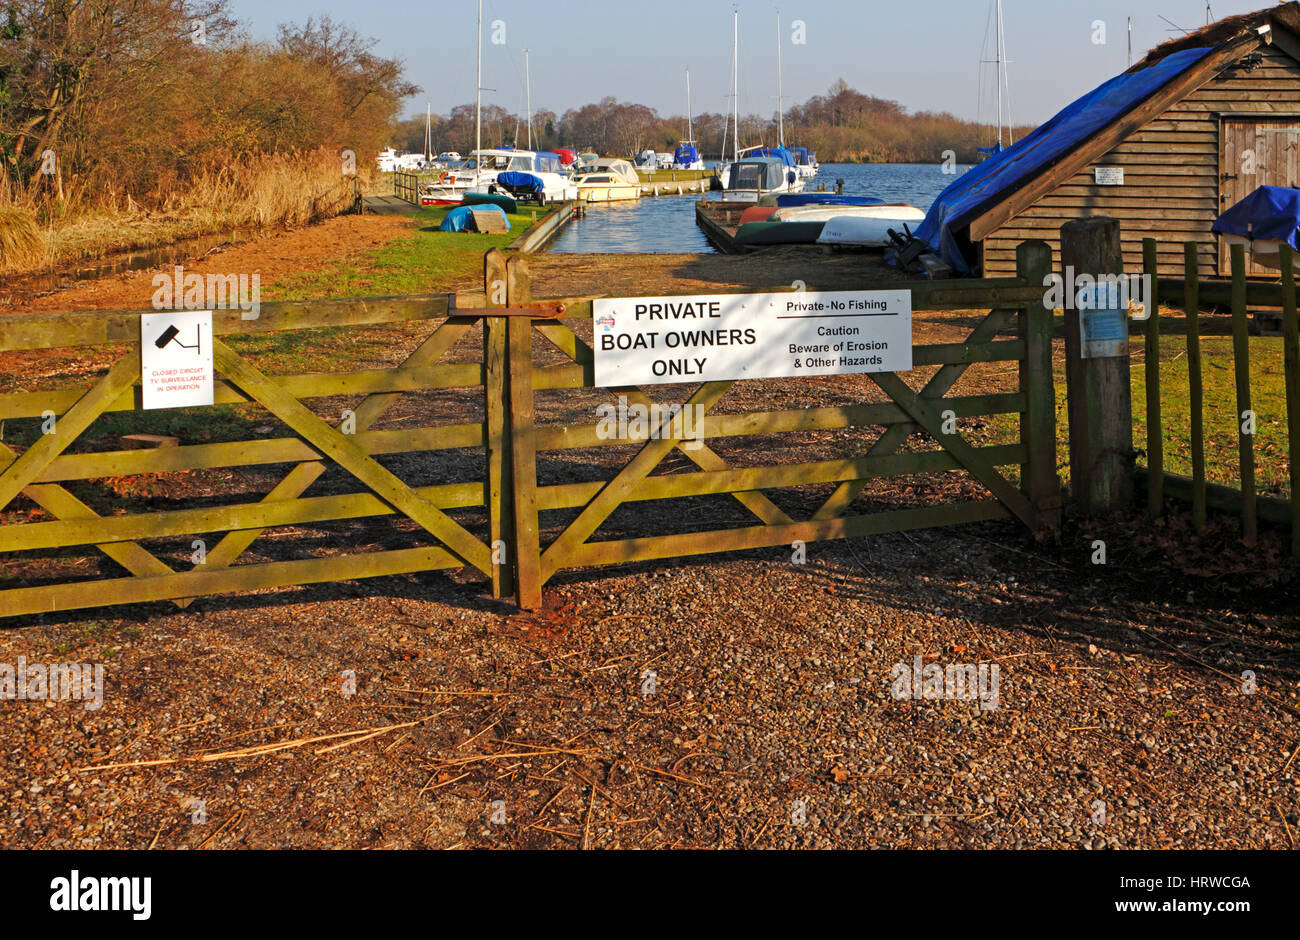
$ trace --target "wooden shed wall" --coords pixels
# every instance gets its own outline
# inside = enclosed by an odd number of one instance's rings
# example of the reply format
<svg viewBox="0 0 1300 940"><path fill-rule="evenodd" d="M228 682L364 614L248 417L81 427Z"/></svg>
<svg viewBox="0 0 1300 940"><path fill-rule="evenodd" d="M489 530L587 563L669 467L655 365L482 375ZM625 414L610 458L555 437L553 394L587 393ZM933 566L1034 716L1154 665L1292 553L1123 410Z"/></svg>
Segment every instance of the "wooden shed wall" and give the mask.
<svg viewBox="0 0 1300 940"><path fill-rule="evenodd" d="M1234 66L1174 105L1085 169L1016 216L982 242L984 276L1014 275L1016 245L1028 238L1047 240L1059 259L1059 228L1069 219L1105 214L1120 220L1126 271L1141 271L1141 238L1156 237L1161 243L1159 259L1161 274L1181 275L1184 240L1201 242L1202 274L1220 273L1217 240L1208 230L1220 211L1220 114L1300 115L1300 63L1274 45L1261 48L1263 62L1251 71ZM1126 178L1123 186L1097 186L1094 181L1094 166L1123 166Z"/></svg>

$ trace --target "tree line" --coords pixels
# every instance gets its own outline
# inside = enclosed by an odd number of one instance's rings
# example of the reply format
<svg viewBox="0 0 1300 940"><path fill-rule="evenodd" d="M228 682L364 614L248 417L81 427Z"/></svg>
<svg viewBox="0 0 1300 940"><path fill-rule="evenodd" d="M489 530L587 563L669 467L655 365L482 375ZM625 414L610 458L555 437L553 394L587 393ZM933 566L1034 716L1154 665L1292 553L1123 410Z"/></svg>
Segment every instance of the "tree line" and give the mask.
<svg viewBox="0 0 1300 940"><path fill-rule="evenodd" d="M190 182L264 157L351 150L362 156L382 148L404 100L420 90L405 79L401 62L375 54L373 41L325 17L282 27L273 41L255 41L236 23L225 0L0 0L0 205L66 205L106 198L165 208Z"/></svg>
<svg viewBox="0 0 1300 940"><path fill-rule="evenodd" d="M962 119L946 112L910 112L898 102L863 94L839 80L824 94L787 109L784 116L785 143L814 150L821 162L942 162L950 151L958 162L971 163L979 159L978 148L993 145L997 135L988 125ZM647 149L671 151L688 134L685 115L661 116L654 109L609 97L559 114L541 109L532 116L533 149L551 149L562 146L620 156L633 155ZM434 153L453 150L467 155L475 145L475 107L471 104L455 106L447 116L433 116ZM527 117L491 104L482 108L483 146L527 145ZM693 118L694 135L705 158L716 158L733 147L729 115L705 112ZM777 114L740 116L739 146L779 143ZM389 139L394 147L409 151L423 151L426 119L422 116L394 122ZM1015 128L1016 140L1033 127Z"/></svg>

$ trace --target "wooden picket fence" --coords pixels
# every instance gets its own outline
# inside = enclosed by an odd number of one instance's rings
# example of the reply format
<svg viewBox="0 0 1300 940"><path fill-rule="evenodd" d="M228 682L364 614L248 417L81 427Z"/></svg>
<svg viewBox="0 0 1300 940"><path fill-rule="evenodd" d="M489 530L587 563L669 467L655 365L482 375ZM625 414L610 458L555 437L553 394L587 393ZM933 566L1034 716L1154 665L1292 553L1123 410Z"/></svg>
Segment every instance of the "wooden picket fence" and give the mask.
<svg viewBox="0 0 1300 940"><path fill-rule="evenodd" d="M474 568L491 581L493 596L513 594L525 609L540 605L542 586L562 570L816 541L1011 517L1038 531L1059 524L1051 310L1044 307L1043 281L1052 269L1051 251L1042 241L1021 245L1016 278L871 285L912 291L914 311L989 310L964 342L913 347L914 365L939 367L918 393L892 372L869 376L889 401L805 409L705 416L702 447L674 435L668 423L639 438L605 439L597 425L549 425L536 420L535 393L594 389L594 352L574 328L591 319L593 298L531 299L525 258L487 253L483 294L268 303L251 322L230 309L214 313L216 403L256 403L295 436L76 454L68 450L103 413L139 409L139 316L146 310L5 317L0 352L109 345L127 350L91 387L0 394L0 420L58 415L54 428L20 454L0 443L0 513L22 495L46 512L40 521L0 523L0 555L92 547L116 562L127 575L15 586L0 590L0 617L166 599L183 606L195 597L460 567ZM427 320L436 327L400 365L391 368L269 376L219 337L331 326L353 329ZM278 464L290 467L262 499L234 504L100 515L65 487L72 481ZM367 552L339 549L323 557L236 563L267 530L382 517L411 520L403 531L423 544ZM622 539L594 539L616 508L648 501L728 495L754 517L754 525ZM723 438L874 427L881 431L863 457L735 468L708 444ZM851 504L871 479L965 470L987 490L990 498L850 515ZM482 401L482 421L377 431L374 426L406 394L456 388ZM375 460L376 456L482 448L483 472L433 486L411 486ZM538 460L548 453L632 445L637 453L603 479L538 485ZM960 416L1019 414L1019 441L978 447L944 428L944 411ZM952 388L973 363L1018 362L1016 389L1002 394L952 396ZM220 532L202 564L176 571L141 542ZM835 490L807 519L791 518L764 491L831 483ZM363 395L348 433L320 418L306 402L341 395ZM342 495L306 496L306 490L332 466L348 472L363 488ZM440 363L453 346L481 326L482 361ZM708 413L734 383L708 381L688 399ZM564 354L559 364L539 365L533 346L539 336ZM696 466L693 472L653 473L674 450ZM935 448L902 452L903 444L920 431ZM642 404L649 400L638 388L601 390ZM476 523L452 518L460 510L478 510ZM1018 483L1003 471L1019 466ZM1013 325L1015 339L996 338Z"/></svg>
<svg viewBox="0 0 1300 940"><path fill-rule="evenodd" d="M1145 485L1150 516L1162 514L1166 497L1190 502L1195 526L1205 527L1208 509L1240 513L1242 537L1249 544L1256 542L1260 520L1291 527L1292 553L1300 556L1300 332L1297 328L1297 301L1292 249L1282 245L1280 283L1247 280L1244 245L1231 246L1231 280L1204 281L1200 279L1196 242L1184 243L1184 278L1160 278L1157 274L1157 241L1144 239L1144 272L1150 279L1153 296L1147 299L1151 314L1145 322L1145 376L1147 421ZM1243 417L1252 409L1249 305L1282 308L1284 378L1288 431L1289 499L1259 496L1256 485L1256 441ZM1202 305L1221 304L1230 308L1238 441L1239 488L1206 482L1204 365L1201 348ZM1191 477L1165 473L1160 365L1160 328L1158 312L1161 302L1184 310L1188 375Z"/></svg>

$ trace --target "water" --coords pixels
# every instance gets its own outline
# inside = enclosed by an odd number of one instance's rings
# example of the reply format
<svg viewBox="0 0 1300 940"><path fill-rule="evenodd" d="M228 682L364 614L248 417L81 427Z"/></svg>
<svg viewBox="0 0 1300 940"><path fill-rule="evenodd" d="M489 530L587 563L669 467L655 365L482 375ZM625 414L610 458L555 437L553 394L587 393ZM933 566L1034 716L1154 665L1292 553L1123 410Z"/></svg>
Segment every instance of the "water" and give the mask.
<svg viewBox="0 0 1300 940"><path fill-rule="evenodd" d="M694 207L699 195L644 197L635 202L590 206L586 219L572 221L557 238L549 250L560 253L713 253L714 249L696 223ZM824 164L805 192L823 186L833 192L837 179L843 179L845 194L877 196L887 202L904 202L927 211L939 193L957 177L943 173L939 164ZM963 172L970 167L959 166L957 172ZM707 198L717 198L719 194L711 193Z"/></svg>

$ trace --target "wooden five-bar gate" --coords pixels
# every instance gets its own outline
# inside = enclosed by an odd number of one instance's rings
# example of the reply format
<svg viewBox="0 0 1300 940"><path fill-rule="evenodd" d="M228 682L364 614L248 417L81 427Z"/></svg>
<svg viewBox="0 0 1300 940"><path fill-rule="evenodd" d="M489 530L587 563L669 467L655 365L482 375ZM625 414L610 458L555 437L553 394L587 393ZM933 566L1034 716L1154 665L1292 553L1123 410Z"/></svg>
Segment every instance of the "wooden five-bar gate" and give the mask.
<svg viewBox="0 0 1300 940"><path fill-rule="evenodd" d="M464 567L491 581L494 597L513 595L525 609L540 605L543 584L566 569L789 544L1012 517L1037 530L1056 526L1060 511L1051 351L1053 312L1042 305L1053 259L1045 243L1021 245L1016 278L872 285L912 291L913 311L988 310L964 342L913 347L915 367L939 367L917 391L895 373L869 375L888 401L777 411L710 414L734 383L704 382L688 399L704 413L699 442L684 440L669 422L633 439L603 437L597 424L570 426L537 421L536 393L594 389L594 356L579 324L592 317L592 298L531 299L524 258L488 253L483 294L266 303L253 321L230 309L214 312L216 404L254 403L292 432L292 436L176 445L152 450L69 450L103 414L140 409L140 325L140 311L23 315L0 318L0 353L68 347L120 346L126 352L89 388L0 393L0 421L55 419L20 453L0 443L0 561L18 564L39 554L92 546L123 569L103 578L25 582L0 568L0 615L8 616L136 602L171 601L182 606L199 596ZM270 376L221 337L328 327L355 329L420 321L435 326L399 366ZM192 470L285 467L270 491L254 501L102 515L68 488L79 481ZM404 520L400 534L417 545L362 552L336 546L318 557L240 562L267 530L382 517ZM751 525L619 539L597 538L615 510L649 500L729 496L753 517ZM873 427L881 430L861 457L735 468L709 444L726 438ZM965 470L989 493L985 499L854 514L854 499L876 478ZM481 398L481 421L388 429L376 427L405 395L454 388ZM376 458L481 447L485 462L470 478L419 487L406 482ZM631 445L636 453L600 480L539 485L538 465L547 453ZM999 394L953 395L954 387L971 364L1018 362L1016 389ZM950 419L997 414L1020 416L1017 443L980 446L967 440ZM769 490L831 484L834 490L806 518L794 518L771 498ZM201 559L187 567L166 563L152 544L219 535ZM307 404L331 396L360 396L345 424L328 422ZM344 471L360 486L349 493L306 495L331 466ZM444 354L481 326L482 360L446 363ZM694 464L690 472L655 473L674 450ZM533 345L547 342L563 353L563 362L540 365ZM600 393L648 405L642 390L610 388ZM929 449L903 449L914 435L933 444Z"/></svg>

